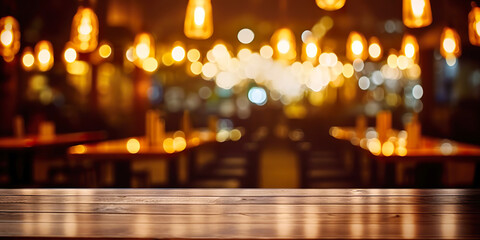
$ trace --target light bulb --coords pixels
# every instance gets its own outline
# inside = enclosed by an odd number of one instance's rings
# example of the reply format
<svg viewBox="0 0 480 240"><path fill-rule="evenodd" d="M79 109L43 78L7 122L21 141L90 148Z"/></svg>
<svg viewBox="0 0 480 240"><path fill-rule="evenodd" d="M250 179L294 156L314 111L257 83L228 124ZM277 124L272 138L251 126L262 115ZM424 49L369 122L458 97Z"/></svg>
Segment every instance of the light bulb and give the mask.
<svg viewBox="0 0 480 240"><path fill-rule="evenodd" d="M184 25L184 32L187 37L193 39L206 39L210 38L213 33L213 28L212 11L211 4L210 0L189 0L187 7L186 15Z"/></svg>
<svg viewBox="0 0 480 240"><path fill-rule="evenodd" d="M345 3L346 0L316 0L317 6L320 8L328 11L332 11L337 10L343 7Z"/></svg>
<svg viewBox="0 0 480 240"><path fill-rule="evenodd" d="M274 57L278 59L279 60L287 62L292 62L295 60L296 56L296 50L295 37L292 31L288 28L281 28L274 33L271 39L272 46L276 46L275 47Z"/></svg>
<svg viewBox="0 0 480 240"><path fill-rule="evenodd" d="M22 57L22 65L23 69L27 71L31 71L34 67L35 61L35 57L33 53L33 51L30 47L26 47L23 52Z"/></svg>
<svg viewBox="0 0 480 240"><path fill-rule="evenodd" d="M471 44L473 45L480 46L480 8L474 5L468 16L469 20L468 29L469 27L469 39Z"/></svg>
<svg viewBox="0 0 480 240"><path fill-rule="evenodd" d="M98 43L98 31L99 33L98 24L98 19L94 11L90 8L80 7L74 17L72 22L71 35L70 41L75 50L82 53L86 53L94 51L97 47Z"/></svg>
<svg viewBox="0 0 480 240"><path fill-rule="evenodd" d="M356 59L366 60L368 57L368 51L366 50L367 44L365 37L361 34L357 32L354 31L349 34L347 41L346 52L347 58L353 61Z"/></svg>
<svg viewBox="0 0 480 240"><path fill-rule="evenodd" d="M403 21L405 25L410 28L418 28L427 26L432 23L432 16L430 2L429 0L403 0Z"/></svg>
<svg viewBox="0 0 480 240"><path fill-rule="evenodd" d="M401 53L404 56L408 58L413 60L413 62L418 62L419 54L419 47L418 43L416 39L413 35L407 34L405 34L402 40Z"/></svg>
<svg viewBox="0 0 480 240"><path fill-rule="evenodd" d="M133 60L134 64L140 68L143 68L143 61L150 57L154 58L155 56L155 44L154 39L152 35L144 32L136 35L133 46Z"/></svg>
<svg viewBox="0 0 480 240"><path fill-rule="evenodd" d="M369 41L369 45L368 50L370 58L372 61L376 61L382 58L383 52L382 47L378 38L376 37L371 37Z"/></svg>
<svg viewBox="0 0 480 240"><path fill-rule="evenodd" d="M6 60L13 60L15 55L17 54L20 49L20 34L19 25L16 19L11 16L7 16L0 19L0 55Z"/></svg>
<svg viewBox="0 0 480 240"><path fill-rule="evenodd" d="M456 58L460 56L461 54L461 43L460 38L458 34L454 29L447 27L445 27L442 32L442 34L440 40L440 52L443 57L448 58L454 57Z"/></svg>
<svg viewBox="0 0 480 240"><path fill-rule="evenodd" d="M35 53L37 65L38 70L43 72L47 71L51 69L54 63L54 59L53 50L52 44L49 41L43 40L39 42L38 42L35 47Z"/></svg>

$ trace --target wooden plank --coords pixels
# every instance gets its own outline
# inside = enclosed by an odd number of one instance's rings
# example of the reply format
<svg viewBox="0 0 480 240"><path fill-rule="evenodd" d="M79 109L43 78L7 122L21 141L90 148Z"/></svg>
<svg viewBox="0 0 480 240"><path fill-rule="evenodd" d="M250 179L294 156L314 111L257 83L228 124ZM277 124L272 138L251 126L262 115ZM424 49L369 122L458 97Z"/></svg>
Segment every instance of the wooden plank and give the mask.
<svg viewBox="0 0 480 240"><path fill-rule="evenodd" d="M145 195L158 196L206 196L210 197L221 196L393 196L428 196L451 195L480 195L480 189L0 189L0 196L26 195L30 196L41 195L60 195L89 196L93 195L97 196L110 195L128 195L141 196Z"/></svg>
<svg viewBox="0 0 480 240"><path fill-rule="evenodd" d="M236 196L213 197L199 196L190 197L170 196L166 197L162 196L141 196L123 195L115 196L110 196L3 196L0 200L0 204L16 203L17 204L23 203L40 204L46 203L69 204L76 204L80 203L89 204L132 204L147 205L156 204L169 205L174 204L215 205L217 204L224 205L273 204L290 204L294 205L313 204L320 204L324 205L333 204L376 204L380 205L397 204L474 204L480 205L480 197L464 195L424 196L352 196L348 197L330 196L326 197L322 196Z"/></svg>
<svg viewBox="0 0 480 240"><path fill-rule="evenodd" d="M5 213L19 212L30 213L54 212L69 213L91 213L114 214L187 214L244 214L259 213L270 214L315 213L331 213L352 214L375 213L426 213L430 214L451 213L480 213L480 205L456 204L431 205L427 204L417 205L413 204L409 205L401 204L377 205L342 204L340 205L286 205L282 204L268 205L185 205L165 205L155 204L149 205L127 204L28 204L0 204L0 212Z"/></svg>

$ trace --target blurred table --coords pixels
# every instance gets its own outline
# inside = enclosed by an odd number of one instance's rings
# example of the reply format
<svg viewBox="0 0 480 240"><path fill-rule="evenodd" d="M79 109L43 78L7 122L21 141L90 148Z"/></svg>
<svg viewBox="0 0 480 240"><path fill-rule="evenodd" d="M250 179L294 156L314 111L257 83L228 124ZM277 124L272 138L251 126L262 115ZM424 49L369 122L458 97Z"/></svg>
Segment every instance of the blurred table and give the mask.
<svg viewBox="0 0 480 240"><path fill-rule="evenodd" d="M388 185L393 185L395 180L395 169L392 169L396 163L436 163L459 162L475 162L476 166L474 183L475 187L480 185L480 146L471 145L450 140L422 136L418 147L414 148L406 148L405 151L400 153L395 151L391 155L386 156L381 153L377 154L372 153L365 144L366 139L361 139L356 136L356 131L354 127L331 127L331 135L335 138L348 141L363 152L368 154L369 158L374 159L377 163L387 164L386 181Z"/></svg>
<svg viewBox="0 0 480 240"><path fill-rule="evenodd" d="M215 134L208 130L194 130L188 139L182 138L185 144L179 148L172 145L163 143L156 145L149 145L144 137L137 137L114 140L103 141L93 144L79 145L69 148L68 153L70 159L76 161L94 161L103 163L110 162L114 162L114 187L131 187L130 181L132 174L132 162L146 160L159 160L168 162L168 184L173 187L183 180L179 179L178 173L183 172L189 174L193 164L195 163L193 150L206 144L215 142ZM186 166L179 166L178 156L186 152L188 155ZM174 132L166 132L165 139L169 138L173 140ZM187 179L187 176L182 177Z"/></svg>
<svg viewBox="0 0 480 240"><path fill-rule="evenodd" d="M155 239L407 239L480 239L480 190L476 189L150 189L0 189L0 237L11 237L27 239L38 238Z"/></svg>
<svg viewBox="0 0 480 240"><path fill-rule="evenodd" d="M78 144L103 140L107 137L106 132L102 131L94 131L92 132L81 132L60 134L56 134L49 137L41 137L37 135L29 135L21 138L11 137L6 137L0 138L0 152L6 153L9 164L9 175L13 184L32 184L33 164L33 160L36 150L43 149L54 149L63 148Z"/></svg>

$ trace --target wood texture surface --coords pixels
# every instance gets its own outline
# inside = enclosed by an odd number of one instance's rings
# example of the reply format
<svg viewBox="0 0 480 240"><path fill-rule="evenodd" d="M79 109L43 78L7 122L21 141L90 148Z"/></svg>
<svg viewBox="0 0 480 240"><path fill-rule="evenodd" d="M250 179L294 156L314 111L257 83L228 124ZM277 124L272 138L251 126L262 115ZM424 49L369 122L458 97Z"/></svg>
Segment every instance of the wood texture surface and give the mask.
<svg viewBox="0 0 480 240"><path fill-rule="evenodd" d="M415 239L480 239L480 190L472 189L281 189L0 189L0 237L116 238L183 239L199 238L208 239L226 238L231 239Z"/></svg>

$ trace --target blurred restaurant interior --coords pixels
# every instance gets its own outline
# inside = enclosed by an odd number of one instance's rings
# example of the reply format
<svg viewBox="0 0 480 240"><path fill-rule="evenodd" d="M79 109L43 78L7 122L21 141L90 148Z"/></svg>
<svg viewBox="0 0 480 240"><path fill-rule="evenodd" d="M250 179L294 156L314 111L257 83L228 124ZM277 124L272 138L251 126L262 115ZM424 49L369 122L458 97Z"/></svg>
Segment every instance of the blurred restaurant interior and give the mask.
<svg viewBox="0 0 480 240"><path fill-rule="evenodd" d="M168 187L217 188L370 188L393 187L420 188L479 187L480 183L480 9L480 1L454 0L211 0L42 0L0 0L0 187L8 188L53 187L90 188L119 187L146 188Z"/></svg>

